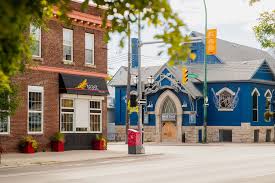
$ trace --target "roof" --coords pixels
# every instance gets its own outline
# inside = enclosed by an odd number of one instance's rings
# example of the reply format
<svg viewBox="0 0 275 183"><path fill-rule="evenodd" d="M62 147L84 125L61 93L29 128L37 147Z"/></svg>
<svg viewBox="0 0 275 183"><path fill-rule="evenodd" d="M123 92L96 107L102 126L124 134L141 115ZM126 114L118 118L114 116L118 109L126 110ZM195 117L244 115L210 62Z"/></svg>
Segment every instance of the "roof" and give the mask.
<svg viewBox="0 0 275 183"><path fill-rule="evenodd" d="M241 62L235 61L219 64L208 64L207 67L207 79L209 82L226 81L237 81L250 80L256 72L259 67L264 63L265 59L259 59L261 60L257 60L243 61ZM188 68L188 73L195 73L199 75L199 80L203 81L204 79L204 69L203 64L190 64L185 66ZM177 77L181 77L181 71L182 70L177 67L173 67L174 72L176 73ZM192 82L197 82L198 80L193 79Z"/></svg>
<svg viewBox="0 0 275 183"><path fill-rule="evenodd" d="M128 68L124 66L123 66L119 68L119 69L113 77L111 81L108 84L108 85L113 86L123 86L127 85L127 76ZM157 72L162 66L150 66L148 67L141 67L141 81L143 81L146 85L147 81L147 78L151 76L154 76ZM138 75L137 74L136 72L131 71L131 77L132 77L131 81L131 85L134 85L133 78Z"/></svg>
<svg viewBox="0 0 275 183"><path fill-rule="evenodd" d="M223 62L220 64L207 64L208 69L207 78L208 82L233 81L245 81L250 80L256 72L259 67L266 61L270 67L273 73L275 73L275 59L267 52L259 49L246 46L242 45L219 39L217 39L217 57ZM181 71L180 66L175 67L170 67L165 64L163 66L159 66L141 67L142 79L147 84L147 78L151 75L157 75L161 73L163 67L169 68L175 75L181 81ZM121 67L117 72L113 78L113 80L109 82L109 85L116 86L123 86L127 84L127 67ZM195 73L199 75L199 80L204 80L204 69L203 64L193 63L185 65L188 69L189 73ZM198 37L203 37L204 35L200 33L196 32L192 32L192 35ZM194 90L192 86L185 86L196 93L196 87ZM192 79L193 82L198 82L198 80Z"/></svg>

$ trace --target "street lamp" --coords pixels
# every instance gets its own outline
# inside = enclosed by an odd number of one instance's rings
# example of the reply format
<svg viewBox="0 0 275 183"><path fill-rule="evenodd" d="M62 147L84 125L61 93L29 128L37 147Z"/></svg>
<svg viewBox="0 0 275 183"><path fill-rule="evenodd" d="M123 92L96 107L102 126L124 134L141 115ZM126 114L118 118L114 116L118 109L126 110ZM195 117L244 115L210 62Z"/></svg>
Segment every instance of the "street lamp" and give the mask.
<svg viewBox="0 0 275 183"><path fill-rule="evenodd" d="M154 81L154 78L151 74L147 79L147 80L150 86L151 85L152 85Z"/></svg>

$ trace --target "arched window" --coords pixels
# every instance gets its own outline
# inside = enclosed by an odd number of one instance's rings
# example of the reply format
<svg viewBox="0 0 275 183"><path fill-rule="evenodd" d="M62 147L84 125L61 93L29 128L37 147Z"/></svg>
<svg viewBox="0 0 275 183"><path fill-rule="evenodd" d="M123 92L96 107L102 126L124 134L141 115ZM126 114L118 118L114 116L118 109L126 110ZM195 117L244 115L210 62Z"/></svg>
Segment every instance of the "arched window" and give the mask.
<svg viewBox="0 0 275 183"><path fill-rule="evenodd" d="M272 95L270 90L268 89L265 93L265 110L266 112L271 110L271 101ZM270 118L266 121L270 122Z"/></svg>
<svg viewBox="0 0 275 183"><path fill-rule="evenodd" d="M162 121L176 121L176 107L174 103L170 97L166 97L166 100L165 98L162 110Z"/></svg>
<svg viewBox="0 0 275 183"><path fill-rule="evenodd" d="M259 91L255 88L252 92L252 120L255 122L259 121L258 120L258 96L260 96L260 95Z"/></svg>
<svg viewBox="0 0 275 183"><path fill-rule="evenodd" d="M234 92L230 89L226 87L224 88L223 88L216 93L216 94L218 98L218 110L221 111L233 111L233 102L235 94L235 92Z"/></svg>
<svg viewBox="0 0 275 183"><path fill-rule="evenodd" d="M167 97L164 102L163 108L162 109L162 113L168 113L172 114L176 113L176 108L174 103L171 99L170 97Z"/></svg>

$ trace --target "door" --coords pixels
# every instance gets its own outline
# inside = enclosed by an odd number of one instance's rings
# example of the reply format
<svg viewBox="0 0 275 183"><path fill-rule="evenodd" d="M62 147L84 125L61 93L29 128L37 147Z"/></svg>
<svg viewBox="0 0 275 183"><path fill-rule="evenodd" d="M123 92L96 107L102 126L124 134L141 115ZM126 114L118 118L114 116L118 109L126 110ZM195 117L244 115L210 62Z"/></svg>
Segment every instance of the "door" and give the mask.
<svg viewBox="0 0 275 183"><path fill-rule="evenodd" d="M165 142L176 142L177 138L176 140L177 136L177 129L176 124L175 122L171 122L167 121L169 122L163 122L162 129L162 141Z"/></svg>

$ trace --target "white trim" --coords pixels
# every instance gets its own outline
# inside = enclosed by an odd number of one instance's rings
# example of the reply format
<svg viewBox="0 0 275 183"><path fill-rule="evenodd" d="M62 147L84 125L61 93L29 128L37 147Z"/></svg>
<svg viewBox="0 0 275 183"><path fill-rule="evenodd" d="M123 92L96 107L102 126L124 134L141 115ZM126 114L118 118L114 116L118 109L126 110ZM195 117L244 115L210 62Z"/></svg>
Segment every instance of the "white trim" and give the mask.
<svg viewBox="0 0 275 183"><path fill-rule="evenodd" d="M161 142L162 140L162 125L161 117L163 104L167 96L169 96L172 100L174 103L176 107L176 112L177 118L176 116L177 132L177 142L182 142L182 119L183 121L182 115L183 113L181 101L179 99L172 91L168 90L166 90L159 96L155 106L156 128L156 138L157 142Z"/></svg>
<svg viewBox="0 0 275 183"><path fill-rule="evenodd" d="M254 88L254 89L251 94L252 98L252 120L253 122L258 122L259 120L259 105L258 107L259 103L259 99L258 99L260 95L260 94L257 88ZM257 93L257 106L256 104L257 108L254 109L253 106L253 97L254 93ZM253 119L253 111L256 110L257 110L257 120L255 121Z"/></svg>
<svg viewBox="0 0 275 183"><path fill-rule="evenodd" d="M41 44L41 40L42 34L41 36L42 31L41 33L41 27L36 27L35 26L31 24L30 27L30 35L32 33L31 30L32 27L35 27L37 29L39 29L39 55L32 55L33 58L41 58L41 51L42 53L41 49L42 51Z"/></svg>
<svg viewBox="0 0 275 183"><path fill-rule="evenodd" d="M266 98L266 96L269 92L270 96L269 98L272 98L272 94L270 90L271 89L267 89L264 95Z"/></svg>
<svg viewBox="0 0 275 183"><path fill-rule="evenodd" d="M234 109L221 108L219 108L218 111L233 111Z"/></svg>
<svg viewBox="0 0 275 183"><path fill-rule="evenodd" d="M104 100L104 97L102 96L96 96L84 95L70 94L60 94L61 99L62 98L66 98L73 99L71 98L78 99L82 99L97 100Z"/></svg>
<svg viewBox="0 0 275 183"><path fill-rule="evenodd" d="M85 32L85 55L83 56L87 56L86 55L86 49L89 50L93 51L92 52L92 63L86 63L86 57L85 58L85 66L95 66L95 62L94 57L95 59L94 54L95 56L95 51L94 46L95 48L94 44L95 42L95 38L94 34ZM92 48L86 48L86 43L87 39L86 41L86 36L87 36L90 35L92 36Z"/></svg>
<svg viewBox="0 0 275 183"><path fill-rule="evenodd" d="M67 94L61 94L60 97L60 121L59 119L60 131L63 133L102 133L103 126L102 119L103 113L102 115L103 109L103 103L104 97L98 96L87 96L83 95ZM89 121L89 125L87 129L87 131L76 131L76 116L75 112L76 110L75 100L77 99L87 99L89 102L89 107L87 108L89 116L88 117ZM65 113L63 112L62 111L62 102L61 104L62 99L69 99L73 100L73 110L74 108L73 117L73 131L62 131L61 126L62 128L61 122L62 124L61 118L62 120L62 113ZM100 131L91 131L90 126L90 116L91 114L100 115ZM100 102L100 109L95 109L90 108L90 102L93 101ZM93 110L97 110L102 111L99 113L91 113L90 111L91 109ZM69 113L71 114L70 111Z"/></svg>
<svg viewBox="0 0 275 183"><path fill-rule="evenodd" d="M44 120L44 87L42 86L30 86L29 84L28 88L28 92L27 105L28 110L27 117L27 133L30 134L43 134L44 129L43 131L44 124L43 126ZM29 131L29 114L30 112L37 113L41 113L41 131L39 132L33 132ZM29 94L30 92L34 92L41 93L41 111L30 111L29 108Z"/></svg>
<svg viewBox="0 0 275 183"><path fill-rule="evenodd" d="M267 89L264 95L265 97L265 111L271 111L271 104L270 102L269 109L266 109L266 103L269 99L271 103L272 93L269 89ZM271 118L268 118L270 119L266 121L265 119L265 122L270 122L271 120ZM269 96L271 97L267 97L267 94L271 95Z"/></svg>
<svg viewBox="0 0 275 183"><path fill-rule="evenodd" d="M234 92L230 89L226 87L225 87L221 89L216 93L216 95L220 95L221 93L225 91L229 93L234 96L235 94L235 92Z"/></svg>
<svg viewBox="0 0 275 183"><path fill-rule="evenodd" d="M8 116L8 123L7 132L0 132L0 136L3 135L10 135L10 116Z"/></svg>
<svg viewBox="0 0 275 183"><path fill-rule="evenodd" d="M257 91L258 96L260 96L260 93L257 88L254 88L251 94L252 97L255 91L256 93Z"/></svg>
<svg viewBox="0 0 275 183"><path fill-rule="evenodd" d="M73 29L71 29L63 28L62 37L63 35L62 44L62 51L63 55L62 53L63 62L67 64L73 63L73 50L74 52L73 47L73 42L74 44L73 37ZM64 43L64 30L69 30L71 33L71 45L65 44ZM71 46L71 60L68 60L64 59L64 46Z"/></svg>

